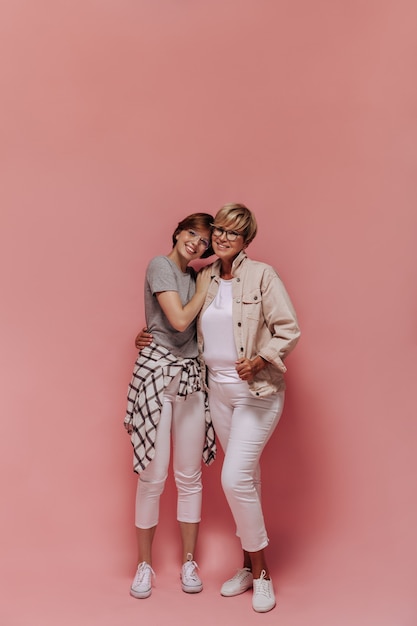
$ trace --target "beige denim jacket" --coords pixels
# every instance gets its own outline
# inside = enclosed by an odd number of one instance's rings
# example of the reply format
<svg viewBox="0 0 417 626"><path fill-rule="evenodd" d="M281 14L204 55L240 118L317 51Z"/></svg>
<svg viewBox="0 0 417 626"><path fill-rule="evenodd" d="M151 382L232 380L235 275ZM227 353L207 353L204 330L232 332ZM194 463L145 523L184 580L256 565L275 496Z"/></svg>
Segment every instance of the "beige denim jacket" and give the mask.
<svg viewBox="0 0 417 626"><path fill-rule="evenodd" d="M286 368L283 361L296 344L300 335L296 314L285 287L274 269L267 264L249 259L244 251L241 251L232 264L233 284L232 288L234 337L238 358L245 357L252 359L259 355L268 362L268 366L261 370L249 384L250 391L257 396L266 396L285 389L284 375ZM200 356L203 350L203 338L201 328L201 316L213 300L218 290L220 279L220 261L215 261L211 267L212 279L206 298L197 323L198 341ZM203 363L203 380L207 380L206 368Z"/></svg>

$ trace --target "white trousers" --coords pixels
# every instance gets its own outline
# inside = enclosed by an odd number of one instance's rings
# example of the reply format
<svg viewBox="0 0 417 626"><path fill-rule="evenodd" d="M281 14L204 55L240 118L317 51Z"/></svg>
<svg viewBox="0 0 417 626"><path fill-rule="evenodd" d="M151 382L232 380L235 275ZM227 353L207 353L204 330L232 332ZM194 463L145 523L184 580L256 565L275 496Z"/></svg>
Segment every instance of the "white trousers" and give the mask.
<svg viewBox="0 0 417 626"><path fill-rule="evenodd" d="M216 433L225 454L221 477L222 486L236 524L237 532L244 550L254 552L265 548L268 543L261 502L260 458L263 450L279 421L283 410L285 393L284 391L265 397L253 397L245 381L229 383L216 383L209 379L209 400L211 416Z"/></svg>
<svg viewBox="0 0 417 626"><path fill-rule="evenodd" d="M181 399L177 395L179 380L179 375L165 388L163 405L159 422L157 428L155 446L155 456L143 472L139 475L136 494L135 525L143 529L151 528L158 523L160 497L164 489L169 467L172 434L173 464L174 477L177 489L177 520L183 522L199 522L201 518L202 480L201 462L205 438L204 392L195 392Z"/></svg>

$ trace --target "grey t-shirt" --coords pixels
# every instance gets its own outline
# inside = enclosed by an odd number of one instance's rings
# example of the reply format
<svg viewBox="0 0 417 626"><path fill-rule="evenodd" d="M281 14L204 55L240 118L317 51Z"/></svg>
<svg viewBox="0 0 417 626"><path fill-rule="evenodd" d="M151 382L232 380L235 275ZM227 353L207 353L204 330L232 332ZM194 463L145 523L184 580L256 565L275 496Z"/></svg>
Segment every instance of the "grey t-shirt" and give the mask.
<svg viewBox="0 0 417 626"><path fill-rule="evenodd" d="M183 306L195 295L195 278L196 274L193 268L187 267L186 272L182 272L175 263L165 256L157 256L150 261L146 271L144 295L145 299L145 314L147 326L152 334L155 343L168 349L176 356L184 358L196 357L198 353L196 337L196 324L195 319L185 331L181 332L173 328L160 307L155 294L159 292L170 291L177 291Z"/></svg>

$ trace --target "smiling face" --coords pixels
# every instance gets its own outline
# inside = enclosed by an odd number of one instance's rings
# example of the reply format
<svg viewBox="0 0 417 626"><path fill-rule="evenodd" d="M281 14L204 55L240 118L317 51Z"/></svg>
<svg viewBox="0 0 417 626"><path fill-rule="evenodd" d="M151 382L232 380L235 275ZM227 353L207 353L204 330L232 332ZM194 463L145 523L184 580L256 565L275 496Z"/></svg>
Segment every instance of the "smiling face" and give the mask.
<svg viewBox="0 0 417 626"><path fill-rule="evenodd" d="M211 234L211 224L214 219L210 214L204 213L193 213L179 222L172 236L173 247L177 246L178 237L183 231L187 231L190 239L194 238L195 241L204 240L204 246L207 240L210 244ZM209 246L202 250L200 256L207 257L213 254L212 248ZM197 234L199 235L199 239L197 238ZM199 246L201 249L202 245Z"/></svg>
<svg viewBox="0 0 417 626"><path fill-rule="evenodd" d="M228 224L215 221L212 230L212 246L215 254L223 261L232 261L246 245L244 234L237 229L237 224L232 222Z"/></svg>
<svg viewBox="0 0 417 626"><path fill-rule="evenodd" d="M211 233L209 228L189 228L180 231L176 236L176 243L175 248L178 254L184 258L187 262L187 264L191 261L199 258L207 251L210 246L210 239Z"/></svg>
<svg viewBox="0 0 417 626"><path fill-rule="evenodd" d="M212 246L215 253L222 262L223 265L231 265L234 259L242 250L246 248L256 235L257 230L257 226L255 218L253 214L245 205L239 204L227 204L219 210L212 225Z"/></svg>
<svg viewBox="0 0 417 626"><path fill-rule="evenodd" d="M168 256L184 271L187 265L192 261L200 258L209 256L213 254L211 246L211 224L214 218L210 214L204 213L195 213L188 216L179 222L172 236L173 248Z"/></svg>

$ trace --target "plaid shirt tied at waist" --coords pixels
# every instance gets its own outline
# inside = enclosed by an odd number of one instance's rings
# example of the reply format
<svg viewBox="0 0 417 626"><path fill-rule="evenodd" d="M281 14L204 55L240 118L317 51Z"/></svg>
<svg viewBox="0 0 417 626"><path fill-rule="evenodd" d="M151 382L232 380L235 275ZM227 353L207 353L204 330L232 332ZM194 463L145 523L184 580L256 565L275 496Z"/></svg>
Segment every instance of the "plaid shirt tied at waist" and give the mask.
<svg viewBox="0 0 417 626"><path fill-rule="evenodd" d="M164 388L180 373L180 380L177 398L185 401L188 394L198 391L204 391L205 403L206 438L202 456L206 465L210 465L215 460L216 452L215 435L208 404L207 394L203 389L201 381L201 369L197 358L188 358L182 359L174 356L170 351L163 347L152 343L149 347L142 349L135 363L132 378L128 388L126 416L124 420L124 425L131 438L131 442L134 450L133 469L135 473L139 473L145 469L154 456L155 448L156 431L162 409Z"/></svg>

